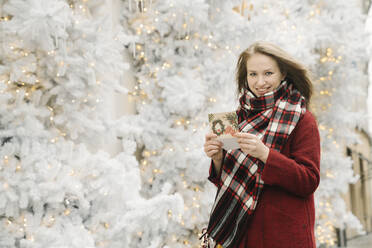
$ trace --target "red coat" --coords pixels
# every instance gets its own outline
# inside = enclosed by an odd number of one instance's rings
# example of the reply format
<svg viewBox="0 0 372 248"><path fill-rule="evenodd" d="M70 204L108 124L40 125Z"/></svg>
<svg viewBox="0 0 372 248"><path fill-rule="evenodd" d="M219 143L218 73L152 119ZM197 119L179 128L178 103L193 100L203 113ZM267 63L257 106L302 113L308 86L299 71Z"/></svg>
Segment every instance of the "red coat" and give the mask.
<svg viewBox="0 0 372 248"><path fill-rule="evenodd" d="M239 243L239 248L316 248L314 233L315 212L314 205L314 198L313 194L318 186L320 178L319 172L320 156L320 140L316 120L308 110L299 121L293 131L290 135L281 153L275 150L271 149L265 166L263 172L262 178L265 183L256 207L251 219L245 228L241 230L244 234L242 239ZM216 175L212 162L210 170L210 175L208 179L218 187L220 180L220 175Z"/></svg>

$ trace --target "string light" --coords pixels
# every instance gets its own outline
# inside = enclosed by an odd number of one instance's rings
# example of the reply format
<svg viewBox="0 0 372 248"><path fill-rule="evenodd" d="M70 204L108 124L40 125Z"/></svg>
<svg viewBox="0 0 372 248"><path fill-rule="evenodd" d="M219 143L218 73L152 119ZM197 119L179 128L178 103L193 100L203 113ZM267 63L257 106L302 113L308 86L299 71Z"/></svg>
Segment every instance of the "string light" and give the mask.
<svg viewBox="0 0 372 248"><path fill-rule="evenodd" d="M32 235L28 235L27 240L31 241L32 243L34 240L34 236Z"/></svg>
<svg viewBox="0 0 372 248"><path fill-rule="evenodd" d="M16 172L22 171L21 170L21 165L19 163L16 167Z"/></svg>
<svg viewBox="0 0 372 248"><path fill-rule="evenodd" d="M9 160L9 158L6 154L4 157L4 158L3 162L4 160L4 164L8 164Z"/></svg>
<svg viewBox="0 0 372 248"><path fill-rule="evenodd" d="M338 57L333 56L333 49L331 48L327 48L326 51L326 55L320 59L321 64L322 63L329 62L335 62L337 64L342 60L342 56L336 56Z"/></svg>
<svg viewBox="0 0 372 248"><path fill-rule="evenodd" d="M326 176L330 178L334 178L334 175L329 171L327 171L326 174Z"/></svg>
<svg viewBox="0 0 372 248"><path fill-rule="evenodd" d="M0 17L0 22L2 22L2 21L6 22L12 19L12 16L3 16L5 17Z"/></svg>
<svg viewBox="0 0 372 248"><path fill-rule="evenodd" d="M147 150L144 150L143 155L146 157L150 157L151 156L151 152Z"/></svg>
<svg viewBox="0 0 372 248"><path fill-rule="evenodd" d="M209 101L214 103L218 101L216 100L218 99L211 97L210 96Z"/></svg>

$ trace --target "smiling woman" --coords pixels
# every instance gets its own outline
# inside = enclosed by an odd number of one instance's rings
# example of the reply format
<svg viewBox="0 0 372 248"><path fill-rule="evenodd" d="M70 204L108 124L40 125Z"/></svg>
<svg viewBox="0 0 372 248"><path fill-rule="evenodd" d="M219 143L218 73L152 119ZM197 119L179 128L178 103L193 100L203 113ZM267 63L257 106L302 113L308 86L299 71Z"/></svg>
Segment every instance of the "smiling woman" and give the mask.
<svg viewBox="0 0 372 248"><path fill-rule="evenodd" d="M211 213L208 227L205 236L209 235L219 245L225 248L235 247L244 248L288 247L299 248L315 248L314 225L315 221L314 198L313 194L319 184L320 142L316 121L307 108L310 101L312 86L307 70L299 63L278 47L270 43L257 42L242 52L237 63L237 87L240 94L240 106L236 112L238 117L239 132L234 134L240 148L226 151L222 147L215 134L207 134L204 149L206 155L212 159L209 180L219 187Z"/></svg>

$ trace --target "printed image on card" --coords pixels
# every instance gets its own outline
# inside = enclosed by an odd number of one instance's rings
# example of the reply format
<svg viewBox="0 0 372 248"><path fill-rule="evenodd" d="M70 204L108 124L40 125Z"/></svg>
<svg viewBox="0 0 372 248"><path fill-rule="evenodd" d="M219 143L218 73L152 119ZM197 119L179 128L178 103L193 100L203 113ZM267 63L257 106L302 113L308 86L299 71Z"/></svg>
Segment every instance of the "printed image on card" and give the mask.
<svg viewBox="0 0 372 248"><path fill-rule="evenodd" d="M225 112L221 113L213 113L208 115L210 130L212 132L218 136L217 139L223 142L223 147L225 150L236 149L240 148L235 137L231 136L234 134L239 131L238 124L238 119L236 113L237 112Z"/></svg>

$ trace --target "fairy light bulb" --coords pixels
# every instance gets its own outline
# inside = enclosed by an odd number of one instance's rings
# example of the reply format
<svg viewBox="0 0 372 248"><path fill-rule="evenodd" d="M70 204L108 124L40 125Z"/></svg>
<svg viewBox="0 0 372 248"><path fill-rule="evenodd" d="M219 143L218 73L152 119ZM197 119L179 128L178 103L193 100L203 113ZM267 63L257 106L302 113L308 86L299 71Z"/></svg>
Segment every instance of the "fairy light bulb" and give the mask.
<svg viewBox="0 0 372 248"><path fill-rule="evenodd" d="M28 235L27 240L31 241L32 243L34 241L34 237L31 233L31 235Z"/></svg>
<svg viewBox="0 0 372 248"><path fill-rule="evenodd" d="M151 155L151 153L147 150L146 149L143 153L144 156L146 157L150 157Z"/></svg>
<svg viewBox="0 0 372 248"><path fill-rule="evenodd" d="M9 158L6 154L4 157L4 162L6 165L9 161Z"/></svg>

